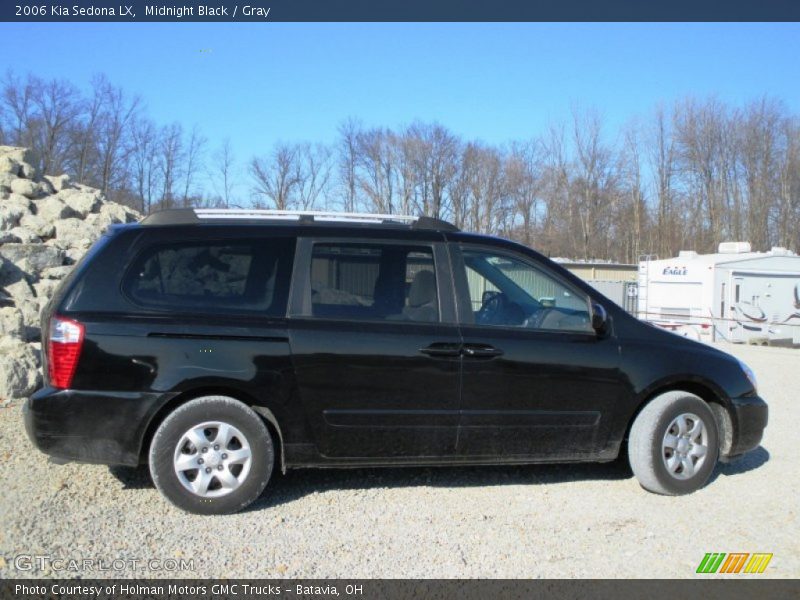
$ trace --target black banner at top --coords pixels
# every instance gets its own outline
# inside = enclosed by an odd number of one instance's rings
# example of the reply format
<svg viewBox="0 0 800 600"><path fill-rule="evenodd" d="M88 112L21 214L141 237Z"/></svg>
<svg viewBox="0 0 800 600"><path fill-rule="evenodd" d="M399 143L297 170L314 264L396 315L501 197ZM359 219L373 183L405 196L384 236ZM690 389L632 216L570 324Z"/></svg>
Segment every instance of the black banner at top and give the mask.
<svg viewBox="0 0 800 600"><path fill-rule="evenodd" d="M424 21L455 22L571 21L575 22L612 21L632 22L643 21L773 21L800 21L800 0L203 0L49 0L3 0L0 4L0 20L10 22L350 22Z"/></svg>

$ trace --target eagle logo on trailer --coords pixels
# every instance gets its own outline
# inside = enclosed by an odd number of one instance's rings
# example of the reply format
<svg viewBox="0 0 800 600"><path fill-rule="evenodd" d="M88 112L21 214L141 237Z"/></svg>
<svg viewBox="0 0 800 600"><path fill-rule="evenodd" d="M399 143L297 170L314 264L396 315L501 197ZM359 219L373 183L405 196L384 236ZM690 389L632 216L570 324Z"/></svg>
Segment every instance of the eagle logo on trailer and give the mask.
<svg viewBox="0 0 800 600"><path fill-rule="evenodd" d="M663 275L667 275L686 276L688 272L687 267L685 266L674 267L670 266L666 266L662 272Z"/></svg>

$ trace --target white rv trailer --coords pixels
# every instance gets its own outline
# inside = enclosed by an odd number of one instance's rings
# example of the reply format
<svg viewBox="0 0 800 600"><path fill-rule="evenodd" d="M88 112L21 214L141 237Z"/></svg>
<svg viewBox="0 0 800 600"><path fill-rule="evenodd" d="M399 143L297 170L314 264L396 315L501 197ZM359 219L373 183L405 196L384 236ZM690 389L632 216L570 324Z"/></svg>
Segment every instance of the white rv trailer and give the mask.
<svg viewBox="0 0 800 600"><path fill-rule="evenodd" d="M729 242L720 244L718 253L702 255L692 251L681 251L678 257L659 260L643 259L639 266L638 317L683 335L705 341L724 340L735 342L770 341L800 344L800 256L782 248L774 248L768 252L752 252L748 242Z"/></svg>

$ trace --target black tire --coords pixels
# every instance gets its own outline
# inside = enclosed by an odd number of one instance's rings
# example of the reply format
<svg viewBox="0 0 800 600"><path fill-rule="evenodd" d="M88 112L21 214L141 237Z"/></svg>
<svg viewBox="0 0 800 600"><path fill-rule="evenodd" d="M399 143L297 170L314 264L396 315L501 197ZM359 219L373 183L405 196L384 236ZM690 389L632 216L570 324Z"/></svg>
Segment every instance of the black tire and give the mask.
<svg viewBox="0 0 800 600"><path fill-rule="evenodd" d="M684 391L671 391L658 396L651 400L637 416L631 429L628 444L628 454L631 467L641 486L647 490L661 495L682 495L691 493L703 487L711 475L719 457L719 439L718 428L713 414L707 403L697 396ZM682 415L694 415L701 420L706 429L706 451L704 460L695 466L695 457L687 457L692 463L685 472L680 457L685 456L688 439L682 443L683 455L679 453L673 463L678 467L674 473L667 467L667 461L672 458L675 452L665 448L665 438L671 424Z"/></svg>
<svg viewBox="0 0 800 600"><path fill-rule="evenodd" d="M229 514L244 509L261 495L271 476L274 462L274 448L272 438L262 419L250 408L237 400L224 396L205 396L187 402L166 417L157 429L150 446L149 459L150 473L157 489L174 505L188 512L199 514ZM243 468L220 463L222 457L228 457L223 447L218 453L211 447L204 448L210 454L203 454L190 443L183 450L190 457L207 457L206 468L211 472L207 476L211 481L205 494L225 494L209 497L192 491L185 486L192 484L189 478L200 470L185 470L181 479L177 473L175 463L178 444L187 432L199 425L210 422L218 422L235 428L244 439L244 444L234 435L231 439L230 448L249 448L251 455L246 474ZM237 487L225 490L221 479L213 479L217 474L209 465L215 465L214 469L234 472ZM212 445L219 430L205 429Z"/></svg>

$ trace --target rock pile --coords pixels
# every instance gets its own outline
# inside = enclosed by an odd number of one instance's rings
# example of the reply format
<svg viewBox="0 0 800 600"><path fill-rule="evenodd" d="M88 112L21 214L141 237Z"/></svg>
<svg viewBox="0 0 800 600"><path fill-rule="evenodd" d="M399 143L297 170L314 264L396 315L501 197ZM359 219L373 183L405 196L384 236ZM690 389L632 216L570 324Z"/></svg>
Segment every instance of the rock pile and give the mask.
<svg viewBox="0 0 800 600"><path fill-rule="evenodd" d="M101 192L85 185L71 183L67 175L38 177L26 149L0 145L0 404L28 396L42 383L41 376L40 312L62 280L91 245L110 224L137 221L141 215L126 206L106 201Z"/></svg>

